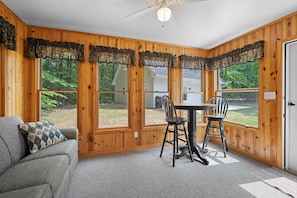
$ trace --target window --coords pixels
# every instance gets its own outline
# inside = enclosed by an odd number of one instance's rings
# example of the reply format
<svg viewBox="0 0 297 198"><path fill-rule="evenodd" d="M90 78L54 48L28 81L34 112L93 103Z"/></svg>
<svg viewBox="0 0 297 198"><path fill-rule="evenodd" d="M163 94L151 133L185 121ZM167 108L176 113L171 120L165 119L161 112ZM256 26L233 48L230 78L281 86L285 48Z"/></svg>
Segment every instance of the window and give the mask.
<svg viewBox="0 0 297 198"><path fill-rule="evenodd" d="M227 121L239 123L244 125L253 126L258 126L258 84L259 80L258 71L258 67L259 61L249 62L247 63L229 67L218 70L218 90L217 95L221 95L227 98L229 105L229 109L227 115Z"/></svg>
<svg viewBox="0 0 297 198"><path fill-rule="evenodd" d="M55 124L58 128L77 127L77 102L78 68L78 62L73 60L68 60L52 59L48 58L46 59L41 59L39 92L40 94L40 115L41 119L49 119L53 120Z"/></svg>
<svg viewBox="0 0 297 198"><path fill-rule="evenodd" d="M163 95L168 95L168 68L166 67L161 67L148 66L144 67L144 79L145 101L145 125L150 125L165 124L164 115L165 117L164 111L162 108L162 103L161 99Z"/></svg>
<svg viewBox="0 0 297 198"><path fill-rule="evenodd" d="M99 101L98 120L98 128L128 127L128 92L129 91L127 82L128 76L127 66L113 63L99 63L98 66L98 87L97 92Z"/></svg>
<svg viewBox="0 0 297 198"><path fill-rule="evenodd" d="M187 69L183 68L182 70L182 74L183 96L183 104L201 104L202 102L203 97L202 86L202 79L201 70ZM201 115L201 111L197 111L197 120L200 121L201 121L202 117ZM183 112L183 116L187 116L187 111L181 111Z"/></svg>

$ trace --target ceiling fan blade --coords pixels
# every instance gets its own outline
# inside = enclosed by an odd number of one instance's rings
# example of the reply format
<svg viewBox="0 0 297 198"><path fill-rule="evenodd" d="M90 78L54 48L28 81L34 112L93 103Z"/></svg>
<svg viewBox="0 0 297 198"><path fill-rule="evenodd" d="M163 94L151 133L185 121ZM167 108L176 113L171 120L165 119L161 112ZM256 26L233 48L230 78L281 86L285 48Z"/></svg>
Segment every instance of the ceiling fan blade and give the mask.
<svg viewBox="0 0 297 198"><path fill-rule="evenodd" d="M149 13L153 11L157 8L159 7L157 6L151 6L149 7L148 7L133 13L126 16L127 19L132 20L137 18L141 16Z"/></svg>

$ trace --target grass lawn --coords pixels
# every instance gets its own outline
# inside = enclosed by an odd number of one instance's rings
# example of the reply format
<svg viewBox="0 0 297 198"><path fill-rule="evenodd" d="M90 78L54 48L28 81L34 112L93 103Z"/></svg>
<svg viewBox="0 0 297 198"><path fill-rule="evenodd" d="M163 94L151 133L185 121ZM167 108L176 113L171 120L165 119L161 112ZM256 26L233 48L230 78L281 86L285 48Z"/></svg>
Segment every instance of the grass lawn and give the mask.
<svg viewBox="0 0 297 198"><path fill-rule="evenodd" d="M120 127L124 127L128 126L128 110L121 108L102 108L99 112L99 118L100 128ZM75 108L73 109L57 109L53 112L44 114L40 119L50 119L54 121L55 125L59 128L77 127L77 109ZM229 110L227 114L227 121L239 123L250 126L258 127L258 113L257 108L242 108L244 109ZM146 109L145 121L146 125L165 124L164 119L165 115L162 109ZM183 116L187 116L185 112ZM199 113L198 118L199 120L200 115Z"/></svg>
<svg viewBox="0 0 297 198"><path fill-rule="evenodd" d="M41 119L49 119L53 121L54 121L56 127L59 128L66 128L77 127L77 110L76 108L73 108L69 109L57 109L52 112L42 113Z"/></svg>
<svg viewBox="0 0 297 198"><path fill-rule="evenodd" d="M258 125L258 109L256 108L242 108L244 109L230 110L229 110L227 114L227 119L225 120L232 122L238 123L250 126L254 126L257 127Z"/></svg>

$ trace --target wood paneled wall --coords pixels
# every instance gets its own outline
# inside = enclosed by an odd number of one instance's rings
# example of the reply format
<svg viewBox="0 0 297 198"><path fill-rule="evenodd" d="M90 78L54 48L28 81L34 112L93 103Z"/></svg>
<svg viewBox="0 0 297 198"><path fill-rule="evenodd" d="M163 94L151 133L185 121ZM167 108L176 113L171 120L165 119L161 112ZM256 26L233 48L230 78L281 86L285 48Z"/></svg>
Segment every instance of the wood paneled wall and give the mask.
<svg viewBox="0 0 297 198"><path fill-rule="evenodd" d="M40 38L52 41L63 41L76 42L85 45L85 61L79 63L79 67L78 120L78 125L80 132L79 149L81 155L85 155L126 150L131 150L155 146L159 146L162 141L163 132L165 126L157 127L144 127L143 83L143 67L139 67L139 52L144 51L172 53L177 56L184 54L195 56L207 56L207 50L152 42L101 35L91 34L40 27L28 26L28 37ZM89 47L91 43L93 45L115 47L121 49L132 49L136 51L137 66L129 67L129 97L131 98L129 108L130 127L122 129L112 129L98 130L95 124L96 116L94 111L97 107L96 101L94 95L96 95L96 64L89 62ZM28 106L27 112L32 112L28 116L29 120L38 120L37 109L33 110L36 106L37 93L36 86L36 82L37 76L34 76L28 86L25 93L30 93L26 96L32 101L32 105ZM181 84L180 80L181 74L181 69L175 69L170 72L171 82L169 86L170 91L176 102L181 101ZM33 60L28 60L27 63L34 75L37 65ZM134 139L134 131L139 131L139 137Z"/></svg>
<svg viewBox="0 0 297 198"><path fill-rule="evenodd" d="M282 132L283 128L282 123L282 91L283 85L282 72L283 68L282 61L282 55L281 44L285 41L297 38L297 13L295 12L274 22L239 37L208 51L208 56L211 57L219 55L255 42L259 40L265 40L264 58L260 62L259 74L260 78L259 85L259 128L250 128L243 126L226 123L225 126L229 148L230 148L256 159L282 168L282 153L283 149L282 140ZM264 100L264 92L276 92L276 100Z"/></svg>
<svg viewBox="0 0 297 198"><path fill-rule="evenodd" d="M139 64L139 51L146 51L171 53L177 56L184 54L192 56L213 57L261 40L265 40L265 57L260 61L259 104L259 128L253 128L226 122L225 127L229 148L266 163L280 167L282 163L282 66L282 56L280 48L282 41L297 37L297 12L242 36L209 50L124 38L62 30L43 27L27 26L5 6L0 1L0 15L16 26L17 34L17 51L11 51L1 47L0 76L1 95L0 106L0 115L19 115L26 121L38 120L38 110L36 106L38 98L37 93L37 60L24 58L25 41L27 37L41 38L52 41L63 41L76 42L85 45L85 61L79 64L78 120L79 136L79 147L80 155L88 155L133 150L160 146L165 126L144 127L144 117L143 68L138 65L129 68L130 76L129 82L131 102L129 108L130 123L128 128L97 130L95 124L96 115L93 109L97 106L93 96L96 91L96 72L96 64L89 63L89 44L113 47L122 49L126 48L135 50L137 60ZM169 88L171 95L175 102L181 101L181 69L170 70L170 83ZM215 82L216 72L205 72L204 84L205 98L215 94L216 86ZM276 91L276 100L264 100L265 91ZM199 126L197 138L201 140L204 126ZM139 131L139 138L134 138L133 131Z"/></svg>
<svg viewBox="0 0 297 198"><path fill-rule="evenodd" d="M0 116L11 115L18 115L24 117L25 113L23 108L24 104L24 93L25 89L24 85L25 79L24 72L25 68L24 57L24 40L27 36L27 25L20 20L15 14L8 9L0 1L0 16L6 19L9 23L14 25L16 30L16 42L17 50L15 51L9 50L1 44L0 49L0 91Z"/></svg>

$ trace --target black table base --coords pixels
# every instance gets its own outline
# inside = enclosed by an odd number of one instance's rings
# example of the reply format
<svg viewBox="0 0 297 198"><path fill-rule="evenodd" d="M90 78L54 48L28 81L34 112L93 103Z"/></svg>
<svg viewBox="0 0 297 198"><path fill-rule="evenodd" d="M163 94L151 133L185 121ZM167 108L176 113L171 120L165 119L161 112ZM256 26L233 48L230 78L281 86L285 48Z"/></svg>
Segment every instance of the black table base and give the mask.
<svg viewBox="0 0 297 198"><path fill-rule="evenodd" d="M202 164L207 165L209 164L208 160L202 156L202 153L207 153L208 151L207 149L203 149L198 145L195 146L191 148L192 152L192 154L194 153L198 156L199 162L200 160ZM182 152L176 155L176 159L177 159L186 155L190 153L189 152L187 148L187 145L182 145L184 146L180 146L179 149Z"/></svg>
<svg viewBox="0 0 297 198"><path fill-rule="evenodd" d="M201 155L201 153L205 153L209 152L205 149L200 148L200 146L198 145L196 146L192 148L191 148L193 153L197 153L196 154L201 161L202 159L202 161L204 165L208 165L209 163L209 161Z"/></svg>
<svg viewBox="0 0 297 198"><path fill-rule="evenodd" d="M208 165L209 163L207 159L202 156L202 153L206 153L207 151L206 149L202 149L196 142L196 126L197 122L196 117L196 111L199 110L205 110L213 108L215 106L209 105L175 105L176 109L185 110L189 111L188 112L188 116L189 120L188 125L189 136L189 140L191 147L192 153L195 153L198 157L199 161L201 161L204 165ZM188 153L187 149L184 147L182 147L181 149L182 153L177 157L180 157Z"/></svg>
<svg viewBox="0 0 297 198"><path fill-rule="evenodd" d="M192 153L195 153L198 157L203 163L203 164L208 165L209 163L207 159L202 156L202 150L198 144L196 142L196 111L188 111L190 121L191 120L195 120L195 122L188 122L188 130L192 132L193 133L189 133L189 141L191 145Z"/></svg>

